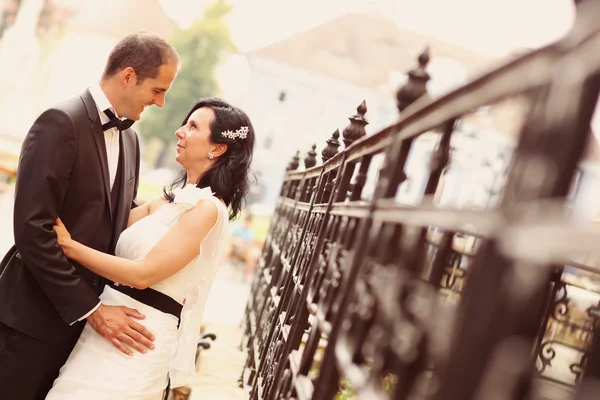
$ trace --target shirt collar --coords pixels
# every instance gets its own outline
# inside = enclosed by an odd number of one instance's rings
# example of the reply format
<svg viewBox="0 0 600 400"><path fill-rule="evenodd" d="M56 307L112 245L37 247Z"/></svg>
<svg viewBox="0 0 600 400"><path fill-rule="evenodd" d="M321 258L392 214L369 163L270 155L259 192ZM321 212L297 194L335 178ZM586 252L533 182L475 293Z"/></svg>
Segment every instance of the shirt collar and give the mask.
<svg viewBox="0 0 600 400"><path fill-rule="evenodd" d="M109 109L119 118L118 114L110 102L100 86L99 83L94 83L88 88L96 105L102 123L108 122L109 119L104 112L107 109Z"/></svg>

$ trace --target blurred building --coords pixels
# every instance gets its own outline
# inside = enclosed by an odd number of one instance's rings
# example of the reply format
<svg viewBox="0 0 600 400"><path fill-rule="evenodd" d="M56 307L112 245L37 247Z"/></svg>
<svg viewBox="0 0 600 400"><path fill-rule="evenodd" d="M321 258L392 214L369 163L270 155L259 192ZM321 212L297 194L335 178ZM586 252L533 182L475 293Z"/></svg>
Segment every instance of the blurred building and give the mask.
<svg viewBox="0 0 600 400"><path fill-rule="evenodd" d="M262 198L265 203L274 204L285 167L296 150L300 149L304 156L314 142L319 151L336 128L343 129L361 101L366 100L370 124L366 127L370 134L394 122L398 115L395 103L395 91L406 81L405 73L416 65L416 57L428 45L431 53L430 71L432 78L429 84L431 93L440 94L461 84L469 77L482 71L498 61L430 37L402 29L389 19L376 13L347 13L322 25L242 56L233 57L222 78L224 96L238 104L251 115L257 134L257 148L255 154L255 166L265 189Z"/></svg>
<svg viewBox="0 0 600 400"><path fill-rule="evenodd" d="M400 28L384 14L372 13L348 13L317 27L247 54L232 57L226 66L222 77L223 95L246 110L253 119L258 138L254 164L261 185L253 199L269 208L274 206L286 166L297 149L301 150L301 160L314 142L319 153L334 130L344 128L360 101L367 100L368 135L396 121L398 114L395 103L395 92L406 80L406 72L416 66L416 56L428 45L432 59L426 69L432 78L427 84L430 96L440 96L488 69L519 54L512 54L503 59L490 58L442 41ZM514 98L477 110L461 119L453 139L451 164L444 175L442 189L436 196L436 200L444 204L462 207L493 207L501 198L501 188L508 170L528 106L526 100ZM600 189L600 149L595 138L579 171L579 177L572 193L573 207L578 215L589 218L598 210L597 199ZM409 203L420 201L428 176L430 156L440 136L433 131L414 143L406 169L409 179L400 187L397 199ZM376 176L371 176L363 192L367 197Z"/></svg>

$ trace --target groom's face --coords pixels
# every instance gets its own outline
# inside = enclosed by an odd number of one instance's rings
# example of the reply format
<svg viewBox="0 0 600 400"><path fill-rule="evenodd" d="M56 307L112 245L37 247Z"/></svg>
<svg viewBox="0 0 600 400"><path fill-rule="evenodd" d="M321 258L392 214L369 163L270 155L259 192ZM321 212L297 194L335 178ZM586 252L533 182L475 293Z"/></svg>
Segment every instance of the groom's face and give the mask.
<svg viewBox="0 0 600 400"><path fill-rule="evenodd" d="M125 87L125 95L123 99L122 109L119 114L124 117L134 120L139 120L144 109L149 106L154 105L161 107L164 105L167 91L169 90L178 72L178 65L173 63L169 63L161 66L157 78L147 78L141 81L134 79Z"/></svg>

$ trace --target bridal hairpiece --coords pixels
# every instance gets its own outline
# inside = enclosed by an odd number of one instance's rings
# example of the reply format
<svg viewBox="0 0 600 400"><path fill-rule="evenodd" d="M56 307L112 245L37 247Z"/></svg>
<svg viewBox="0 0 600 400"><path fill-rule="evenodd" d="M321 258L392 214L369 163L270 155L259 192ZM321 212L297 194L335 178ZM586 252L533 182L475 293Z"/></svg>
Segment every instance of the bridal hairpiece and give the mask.
<svg viewBox="0 0 600 400"><path fill-rule="evenodd" d="M249 130L248 126L242 126L241 128L235 131L228 130L223 132L222 131L222 136L233 140L234 139L238 138L242 139L246 139Z"/></svg>

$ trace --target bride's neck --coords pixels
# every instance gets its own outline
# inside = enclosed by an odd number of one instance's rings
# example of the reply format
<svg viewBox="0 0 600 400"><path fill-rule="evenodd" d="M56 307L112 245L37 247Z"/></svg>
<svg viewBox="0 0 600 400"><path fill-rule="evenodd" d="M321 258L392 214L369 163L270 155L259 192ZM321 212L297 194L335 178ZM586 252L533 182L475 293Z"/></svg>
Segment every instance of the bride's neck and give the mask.
<svg viewBox="0 0 600 400"><path fill-rule="evenodd" d="M211 162L206 162L202 163L195 164L193 168L186 169L187 179L186 184L197 184L207 171L212 167L213 163Z"/></svg>
<svg viewBox="0 0 600 400"><path fill-rule="evenodd" d="M186 184L189 184L196 185L200 179L203 174L198 172L193 172L188 170L187 173L187 179Z"/></svg>

